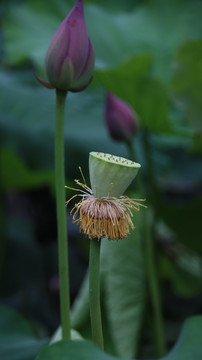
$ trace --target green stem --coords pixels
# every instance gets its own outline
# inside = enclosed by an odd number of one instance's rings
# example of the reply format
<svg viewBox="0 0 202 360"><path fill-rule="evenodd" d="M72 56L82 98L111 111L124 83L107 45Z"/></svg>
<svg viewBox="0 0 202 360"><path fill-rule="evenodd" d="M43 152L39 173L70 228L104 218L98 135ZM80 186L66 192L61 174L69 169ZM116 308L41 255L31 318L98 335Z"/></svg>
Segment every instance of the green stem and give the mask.
<svg viewBox="0 0 202 360"><path fill-rule="evenodd" d="M154 334L155 334L154 338L156 351L156 355L159 357L165 356L166 351L165 337L164 330L162 311L161 298L157 272L156 263L155 250L154 243L154 239L152 235L152 231L149 219L148 220L148 215L145 210L143 217L145 236L145 251L147 267L147 271L151 301L152 305L153 312L154 326Z"/></svg>
<svg viewBox="0 0 202 360"><path fill-rule="evenodd" d="M149 286L150 295L153 311L154 324L155 334L155 341L156 353L158 357L165 355L166 351L162 311L161 300L156 264L154 242L151 226L152 228L155 225L151 225L148 216L147 211L144 211L142 217L143 215L143 223L144 227L143 229L145 241L145 253ZM144 133L144 141L143 141L147 163L148 173L149 178L151 181L151 191L154 196L155 215L154 220L155 222L157 213L156 206L156 201L155 197L157 190L155 181L152 161L151 156L151 150L148 143L147 135L148 134ZM127 144L129 152L130 152L131 160L135 161L134 150L131 142ZM139 179L138 184L139 191L142 193L144 192L142 183L141 174L138 174Z"/></svg>
<svg viewBox="0 0 202 360"><path fill-rule="evenodd" d="M69 288L69 280L68 257L68 249L67 226L65 203L65 172L64 149L64 114L65 102L67 93L66 91L56 90L56 116L55 149L55 168L56 190L57 221L58 243L59 268L60 288L60 310L61 314L62 336L63 340L67 340L70 339L70 311Z"/></svg>
<svg viewBox="0 0 202 360"><path fill-rule="evenodd" d="M6 228L6 218L3 194L3 191L0 186L0 217L1 221L0 232L0 281L3 273L7 249Z"/></svg>
<svg viewBox="0 0 202 360"><path fill-rule="evenodd" d="M154 213L155 221L156 221L158 210L158 191L156 183L154 165L153 167L152 154L152 149L149 140L149 136L148 131L144 130L143 133L142 141L144 149L144 153L146 161L147 171L147 176L149 180L150 190L150 197L152 201L154 209Z"/></svg>
<svg viewBox="0 0 202 360"><path fill-rule="evenodd" d="M131 160L135 161L135 154L132 142L131 140L127 140L126 142L128 149L130 155L129 155L131 159Z"/></svg>
<svg viewBox="0 0 202 360"><path fill-rule="evenodd" d="M103 350L104 348L103 340L102 325L101 315L100 302L100 273L99 275L100 269L100 250L101 240L97 241L95 238L90 241L90 246L89 269L89 293L90 313L91 321L92 337L94 342Z"/></svg>
<svg viewBox="0 0 202 360"><path fill-rule="evenodd" d="M133 145L132 140L128 140L127 139L126 144L128 148L129 157L132 161L136 161L135 158L135 153ZM143 185L142 179L141 170L140 170L135 180L135 181L137 185L137 187L140 193L141 193L145 192L143 191L143 187L142 183Z"/></svg>
<svg viewBox="0 0 202 360"><path fill-rule="evenodd" d="M164 329L162 310L160 289L158 279L157 269L156 262L154 238L154 230L158 215L158 189L157 189L155 176L152 158L152 150L149 141L148 137L148 133L145 129L143 132L143 143L146 161L148 178L151 186L150 191L152 203L153 203L154 211L153 222L149 221L147 213L144 218L145 228L145 241L146 239L145 247L148 277L150 292L151 300L153 311L154 322L155 336L155 341L156 353L158 357L165 355L166 351L166 345Z"/></svg>

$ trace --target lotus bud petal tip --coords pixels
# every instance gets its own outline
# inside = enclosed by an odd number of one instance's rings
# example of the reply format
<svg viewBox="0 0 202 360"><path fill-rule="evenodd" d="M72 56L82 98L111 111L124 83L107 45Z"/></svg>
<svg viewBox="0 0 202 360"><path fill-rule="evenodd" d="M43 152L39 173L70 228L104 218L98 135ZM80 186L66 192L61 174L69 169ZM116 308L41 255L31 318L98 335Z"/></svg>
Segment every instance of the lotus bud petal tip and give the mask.
<svg viewBox="0 0 202 360"><path fill-rule="evenodd" d="M137 115L129 104L128 104L121 99L112 94L108 92L106 95L105 116L105 121L109 132L111 137L115 140L120 141L127 141L131 139L133 135L137 132L138 126L138 119Z"/></svg>
<svg viewBox="0 0 202 360"><path fill-rule="evenodd" d="M45 61L45 69L49 82L50 83L44 82L44 80L38 79L44 86L48 87L47 84L50 84L54 88L65 91L69 91L76 92L85 89L91 82L93 76L94 62L95 58L94 49L91 41L88 36L84 15L83 2L82 0L78 0L70 12L63 21L53 36L46 54Z"/></svg>

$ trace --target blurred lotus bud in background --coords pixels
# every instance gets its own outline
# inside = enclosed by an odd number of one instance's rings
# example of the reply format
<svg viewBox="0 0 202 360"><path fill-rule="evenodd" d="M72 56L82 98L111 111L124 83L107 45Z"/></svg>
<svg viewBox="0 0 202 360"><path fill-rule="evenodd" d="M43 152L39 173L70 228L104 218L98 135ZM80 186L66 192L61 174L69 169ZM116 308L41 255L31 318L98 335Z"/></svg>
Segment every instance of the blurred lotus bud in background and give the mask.
<svg viewBox="0 0 202 360"><path fill-rule="evenodd" d="M115 140L120 141L129 141L134 135L137 131L138 127L138 117L137 115L130 105L125 102L121 99L108 92L106 95L105 114L105 121L109 132L111 137Z"/></svg>

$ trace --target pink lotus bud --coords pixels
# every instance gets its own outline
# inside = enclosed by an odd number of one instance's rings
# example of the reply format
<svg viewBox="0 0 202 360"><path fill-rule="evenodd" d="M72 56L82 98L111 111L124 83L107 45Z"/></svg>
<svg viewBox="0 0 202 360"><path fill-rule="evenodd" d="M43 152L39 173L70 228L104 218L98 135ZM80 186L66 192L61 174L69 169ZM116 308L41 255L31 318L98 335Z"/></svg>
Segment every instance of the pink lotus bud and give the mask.
<svg viewBox="0 0 202 360"><path fill-rule="evenodd" d="M138 119L136 114L130 106L125 102L119 98L115 96L110 93L107 93L106 97L105 120L110 134L112 138L118 141L126 141L130 140L132 136L136 133L138 126Z"/></svg>
<svg viewBox="0 0 202 360"><path fill-rule="evenodd" d="M78 0L70 12L59 27L52 39L47 52L45 60L45 70L50 84L38 78L39 81L45 86L62 90L72 91L74 92L83 90L90 84L93 75L94 61L94 51L92 43L88 36L84 15L83 0Z"/></svg>

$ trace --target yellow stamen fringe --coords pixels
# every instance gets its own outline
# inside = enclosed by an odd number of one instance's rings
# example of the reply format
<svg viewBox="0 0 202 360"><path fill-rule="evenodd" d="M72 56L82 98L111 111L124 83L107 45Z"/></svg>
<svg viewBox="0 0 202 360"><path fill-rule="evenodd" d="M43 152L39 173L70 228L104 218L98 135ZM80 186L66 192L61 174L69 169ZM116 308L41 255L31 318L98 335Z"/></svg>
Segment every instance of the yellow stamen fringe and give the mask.
<svg viewBox="0 0 202 360"><path fill-rule="evenodd" d="M86 190L70 188L70 189L79 191L79 193L75 195L65 203L68 205L71 200L77 196L81 196L82 198L74 207L71 211L73 215L73 222L74 222L80 225L80 230L91 239L97 238L98 240L107 236L111 240L117 240L125 238L129 233L129 228L135 228L131 219L132 215L131 209L138 211L140 210L140 206L146 207L146 206L135 201L137 199L131 199L126 196L122 196L119 198L112 197L96 198L93 194L92 190L85 184L81 183L79 180L75 180L76 183ZM146 199L139 199L139 201L143 201Z"/></svg>

